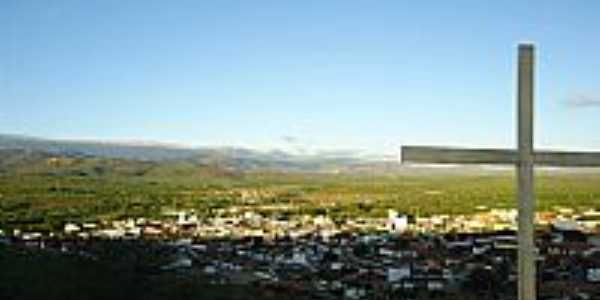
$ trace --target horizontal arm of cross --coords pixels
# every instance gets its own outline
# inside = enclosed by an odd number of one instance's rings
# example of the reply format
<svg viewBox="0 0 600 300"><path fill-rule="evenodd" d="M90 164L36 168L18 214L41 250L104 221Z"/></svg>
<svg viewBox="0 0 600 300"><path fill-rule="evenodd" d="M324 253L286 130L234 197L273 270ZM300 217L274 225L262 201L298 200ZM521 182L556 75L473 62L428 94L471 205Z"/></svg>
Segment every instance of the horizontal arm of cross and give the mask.
<svg viewBox="0 0 600 300"><path fill-rule="evenodd" d="M514 164L518 163L518 158L517 151L513 150L497 149L465 149L445 147L415 146L403 146L401 155L403 163L445 164ZM600 152L568 152L546 151L536 151L534 154L534 161L536 165L547 166L572 167L600 167Z"/></svg>

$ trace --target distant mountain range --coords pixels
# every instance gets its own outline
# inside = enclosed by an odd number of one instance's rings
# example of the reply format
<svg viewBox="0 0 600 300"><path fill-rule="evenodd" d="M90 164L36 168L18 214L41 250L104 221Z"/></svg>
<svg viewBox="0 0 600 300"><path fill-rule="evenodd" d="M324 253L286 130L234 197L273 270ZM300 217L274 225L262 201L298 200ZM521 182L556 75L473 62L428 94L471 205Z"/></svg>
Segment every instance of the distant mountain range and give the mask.
<svg viewBox="0 0 600 300"><path fill-rule="evenodd" d="M391 161L382 157L365 157L348 151L342 152L326 152L307 155L292 154L281 150L261 151L243 148L229 147L213 147L191 148L165 144L141 142L133 142L129 143L119 142L86 141L70 140L54 140L17 135L0 134L0 150L18 150L31 155L38 155L43 154L69 157L88 158L102 158L132 160L151 162L192 162L197 164L218 166L223 169L240 170L248 170L267 169L283 171L322 172L340 172L377 169L388 170L399 164L397 161Z"/></svg>

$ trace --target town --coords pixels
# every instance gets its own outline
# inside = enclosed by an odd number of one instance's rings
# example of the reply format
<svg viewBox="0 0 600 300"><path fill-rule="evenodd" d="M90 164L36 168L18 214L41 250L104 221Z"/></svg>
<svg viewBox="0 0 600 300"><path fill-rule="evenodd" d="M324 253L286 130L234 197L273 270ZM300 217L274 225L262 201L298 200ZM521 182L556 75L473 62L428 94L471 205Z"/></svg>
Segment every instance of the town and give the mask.
<svg viewBox="0 0 600 300"><path fill-rule="evenodd" d="M471 299L515 299L517 242L516 233L517 210L478 207L476 213L459 215L433 215L426 217L406 215L390 209L386 218L362 218L334 220L325 215L293 215L274 219L238 206L219 210L213 218L201 218L192 211L165 210L160 220L136 218L93 223L66 223L62 232L28 232L15 229L11 232L2 232L1 242L7 245L77 256L105 262L126 257L133 263L139 264L150 274L174 272L182 276L198 276L212 285L250 285L263 291L311 299ZM558 207L552 211L536 213L539 299L598 299L600 295L597 288L600 283L600 212L595 210L579 211Z"/></svg>

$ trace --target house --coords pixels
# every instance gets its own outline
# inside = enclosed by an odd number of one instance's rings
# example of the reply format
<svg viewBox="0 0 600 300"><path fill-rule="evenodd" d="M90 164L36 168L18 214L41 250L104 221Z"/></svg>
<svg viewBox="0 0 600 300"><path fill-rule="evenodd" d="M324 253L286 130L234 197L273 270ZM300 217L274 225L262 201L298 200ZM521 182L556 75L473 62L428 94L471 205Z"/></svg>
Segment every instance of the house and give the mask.
<svg viewBox="0 0 600 300"><path fill-rule="evenodd" d="M561 218L557 218L552 224L553 229L560 231L575 231L579 229L580 227L577 221L571 219Z"/></svg>
<svg viewBox="0 0 600 300"><path fill-rule="evenodd" d="M594 230L598 228L600 228L600 212L592 211L594 212L587 212L583 214L583 216L578 217L576 220L577 224L581 227L588 230Z"/></svg>
<svg viewBox="0 0 600 300"><path fill-rule="evenodd" d="M161 229L162 228L156 227L147 226L143 228L141 233L144 235L151 236L158 236L162 234L163 233Z"/></svg>
<svg viewBox="0 0 600 300"><path fill-rule="evenodd" d="M441 279L432 279L428 281L427 282L427 289L430 291L441 291L444 289L445 285L445 280Z"/></svg>
<svg viewBox="0 0 600 300"><path fill-rule="evenodd" d="M45 244L44 245L43 237L42 233L38 232L30 232L26 233L22 233L21 238L24 242L24 246L32 248L44 248Z"/></svg>
<svg viewBox="0 0 600 300"><path fill-rule="evenodd" d="M400 216L397 214L399 213L394 210L389 210L388 213L387 227L390 232L395 232L400 233L405 232L408 228L408 217L406 216Z"/></svg>
<svg viewBox="0 0 600 300"><path fill-rule="evenodd" d="M90 222L88 223L84 223L82 224L82 228L86 230L94 230L98 228L98 225L95 223Z"/></svg>
<svg viewBox="0 0 600 300"><path fill-rule="evenodd" d="M588 267L586 270L586 280L591 283L600 283L600 266L595 266L597 267Z"/></svg>
<svg viewBox="0 0 600 300"><path fill-rule="evenodd" d="M391 267L387 269L387 282L391 283L396 282L397 282L403 279L408 278L411 276L411 269L410 265L404 265L406 266L395 267Z"/></svg>
<svg viewBox="0 0 600 300"><path fill-rule="evenodd" d="M174 262L171 263L161 267L161 270L167 271L170 270L189 268L192 266L192 261L190 258L182 256L182 257L177 258Z"/></svg>
<svg viewBox="0 0 600 300"><path fill-rule="evenodd" d="M474 252L473 245L473 241L469 239L470 240L465 240L449 242L446 245L446 246L448 250L451 255L459 255L461 256L468 255Z"/></svg>
<svg viewBox="0 0 600 300"><path fill-rule="evenodd" d="M102 237L110 239L117 239L121 238L125 236L125 231L121 229L104 229L96 232L96 235Z"/></svg>
<svg viewBox="0 0 600 300"><path fill-rule="evenodd" d="M344 267L344 263L342 262L332 262L330 265L330 269L333 271L340 271Z"/></svg>
<svg viewBox="0 0 600 300"><path fill-rule="evenodd" d="M351 287L344 290L344 298L349 299L360 299L366 296L366 292L364 288Z"/></svg>
<svg viewBox="0 0 600 300"><path fill-rule="evenodd" d="M64 227L64 230L65 234L73 234L81 231L81 227L76 224L72 223L66 223Z"/></svg>
<svg viewBox="0 0 600 300"><path fill-rule="evenodd" d="M42 237L43 236L41 233L37 232L27 232L29 233L24 233L21 235L21 239L25 241L39 241Z"/></svg>
<svg viewBox="0 0 600 300"><path fill-rule="evenodd" d="M215 266L211 265L207 265L202 269L203 273L204 273L208 275L212 275L216 274L217 270Z"/></svg>

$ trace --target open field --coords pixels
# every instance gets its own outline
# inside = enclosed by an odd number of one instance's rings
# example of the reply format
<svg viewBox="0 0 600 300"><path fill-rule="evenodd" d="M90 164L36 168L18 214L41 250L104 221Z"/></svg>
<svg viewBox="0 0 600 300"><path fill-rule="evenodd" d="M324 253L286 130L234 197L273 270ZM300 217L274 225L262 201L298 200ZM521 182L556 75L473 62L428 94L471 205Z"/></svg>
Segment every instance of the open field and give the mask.
<svg viewBox="0 0 600 300"><path fill-rule="evenodd" d="M140 217L159 217L165 209L194 209L200 216L214 214L216 210L235 206L244 209L252 209L265 214L328 214L335 218L384 216L390 207L406 214L430 215L436 213L455 214L473 212L480 206L491 208L516 207L514 177L510 171L480 172L454 172L430 170L423 172L388 175L363 173L357 174L289 173L261 171L249 172L226 171L213 166L199 166L182 163L154 163L86 158L74 160L55 166L33 162L16 170L10 169L0 176L0 228L61 229L65 221L81 221L103 219L115 219L129 216ZM578 209L600 208L600 172L587 170L583 172L559 172L539 171L536 183L537 188L538 210L545 211L561 205Z"/></svg>

